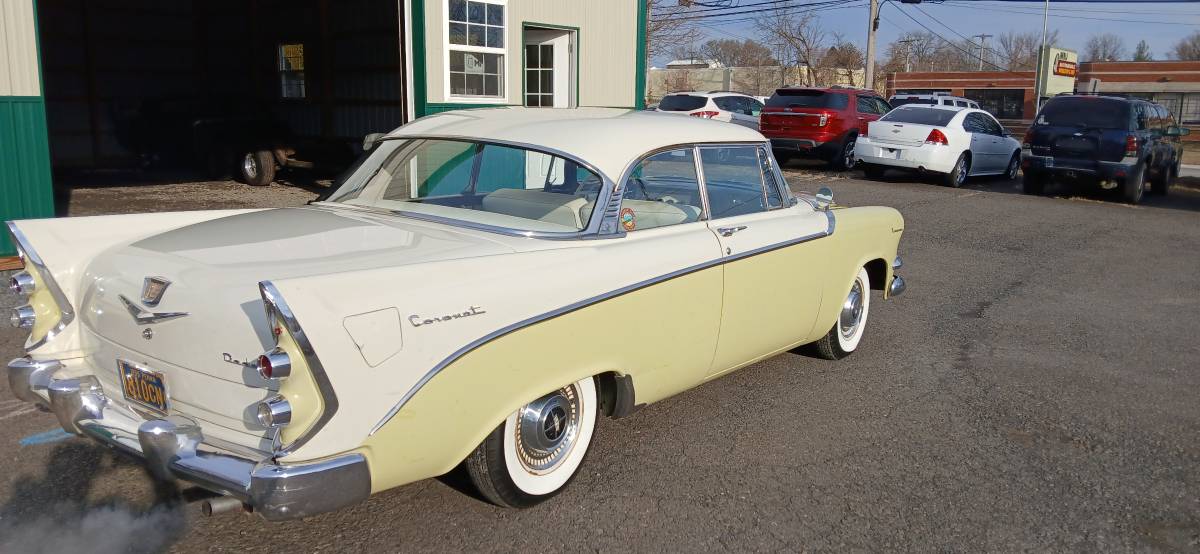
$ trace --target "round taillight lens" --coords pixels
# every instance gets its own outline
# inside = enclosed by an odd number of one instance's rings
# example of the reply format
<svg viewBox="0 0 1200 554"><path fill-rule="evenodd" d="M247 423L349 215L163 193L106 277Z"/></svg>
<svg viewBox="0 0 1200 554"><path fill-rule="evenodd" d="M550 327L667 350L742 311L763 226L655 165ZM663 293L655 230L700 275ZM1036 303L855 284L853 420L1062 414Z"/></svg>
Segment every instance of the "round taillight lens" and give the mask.
<svg viewBox="0 0 1200 554"><path fill-rule="evenodd" d="M10 316L10 323L12 327L26 329L32 328L36 319L36 314L33 308L29 304L12 309Z"/></svg>
<svg viewBox="0 0 1200 554"><path fill-rule="evenodd" d="M261 402L257 405L256 412L256 418L261 425L268 428L280 427L290 423L291 415L291 410L290 403L281 396L276 395Z"/></svg>
<svg viewBox="0 0 1200 554"><path fill-rule="evenodd" d="M257 370L260 376L265 379L282 379L289 376L291 367L289 355L278 347L258 357Z"/></svg>
<svg viewBox="0 0 1200 554"><path fill-rule="evenodd" d="M36 287L35 282L32 275L26 272L21 272L12 276L9 283L9 289L12 293L20 295L30 295L35 291Z"/></svg>

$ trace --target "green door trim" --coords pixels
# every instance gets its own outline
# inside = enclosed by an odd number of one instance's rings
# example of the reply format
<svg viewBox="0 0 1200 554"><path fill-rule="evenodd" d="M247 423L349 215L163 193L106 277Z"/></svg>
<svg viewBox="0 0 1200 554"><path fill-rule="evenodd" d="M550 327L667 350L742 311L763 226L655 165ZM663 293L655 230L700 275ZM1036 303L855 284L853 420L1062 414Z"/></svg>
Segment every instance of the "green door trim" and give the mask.
<svg viewBox="0 0 1200 554"><path fill-rule="evenodd" d="M580 75L582 71L580 62L581 40L580 27L526 21L522 21L521 26L521 42L520 46L521 56L520 76L521 82L521 99L519 105L526 106L526 79L525 32L528 27L570 31L574 33L571 44L574 48L575 60L574 68L575 72L575 98L569 98L569 107L578 107L582 104L579 99L581 90L580 85Z"/></svg>
<svg viewBox="0 0 1200 554"><path fill-rule="evenodd" d="M636 45L635 80L635 92L634 105L636 109L641 110L645 108L645 98L647 71L647 36L648 0L633 0L638 2L637 17Z"/></svg>

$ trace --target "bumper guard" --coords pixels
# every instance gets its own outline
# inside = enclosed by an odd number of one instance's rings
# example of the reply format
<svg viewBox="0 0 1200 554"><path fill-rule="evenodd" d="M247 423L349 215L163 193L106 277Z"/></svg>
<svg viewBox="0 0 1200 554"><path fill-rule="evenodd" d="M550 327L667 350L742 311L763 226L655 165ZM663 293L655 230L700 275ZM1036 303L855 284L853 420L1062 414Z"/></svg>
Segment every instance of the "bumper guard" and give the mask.
<svg viewBox="0 0 1200 554"><path fill-rule="evenodd" d="M109 409L109 402L98 380L92 375L57 380L52 375L64 366L58 360L36 360L26 357L12 360L7 366L10 389L17 398L49 407L64 430L93 439L144 460L152 474L163 480L181 479L218 493L229 495L251 506L255 512L270 520L294 519L333 510L367 499L371 491L370 475L365 457L356 452L310 463L278 464L269 459L257 461L215 450L205 444L200 427L194 422L178 415L148 420L137 419L118 409Z"/></svg>

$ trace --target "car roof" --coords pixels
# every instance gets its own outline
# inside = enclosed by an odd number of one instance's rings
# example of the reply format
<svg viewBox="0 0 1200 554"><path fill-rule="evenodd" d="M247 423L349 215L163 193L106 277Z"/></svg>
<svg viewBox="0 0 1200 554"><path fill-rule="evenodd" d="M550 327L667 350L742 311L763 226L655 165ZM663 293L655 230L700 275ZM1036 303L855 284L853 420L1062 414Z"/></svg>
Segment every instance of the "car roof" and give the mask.
<svg viewBox="0 0 1200 554"><path fill-rule="evenodd" d="M735 142L762 142L766 140L759 132L740 125L661 112L611 108L552 108L496 107L456 110L422 117L389 133L389 137L429 136L516 143L562 152L590 164L614 180L618 179L629 164L652 151L679 144Z"/></svg>
<svg viewBox="0 0 1200 554"><path fill-rule="evenodd" d="M879 97L880 95L875 90L850 87L808 87L786 86L776 88L776 93L780 91L816 91L830 93L841 93L867 95Z"/></svg>

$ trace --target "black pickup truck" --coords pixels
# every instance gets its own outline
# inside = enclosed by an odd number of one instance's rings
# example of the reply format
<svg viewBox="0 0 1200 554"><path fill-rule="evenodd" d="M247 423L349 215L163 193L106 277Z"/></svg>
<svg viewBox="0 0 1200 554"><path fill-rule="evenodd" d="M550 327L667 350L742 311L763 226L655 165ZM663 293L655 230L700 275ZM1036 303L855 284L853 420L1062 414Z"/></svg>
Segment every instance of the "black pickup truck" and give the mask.
<svg viewBox="0 0 1200 554"><path fill-rule="evenodd" d="M1188 129L1177 126L1169 111L1161 105L1139 99L1089 95L1065 95L1052 98L1043 106L1022 142L1022 162L1024 191L1029 194L1041 194L1049 180L1053 179L1100 186L1104 190L1119 188L1123 199L1130 203L1139 203L1148 183L1153 194L1166 194L1178 174L1182 158L1181 137L1188 134Z"/></svg>

